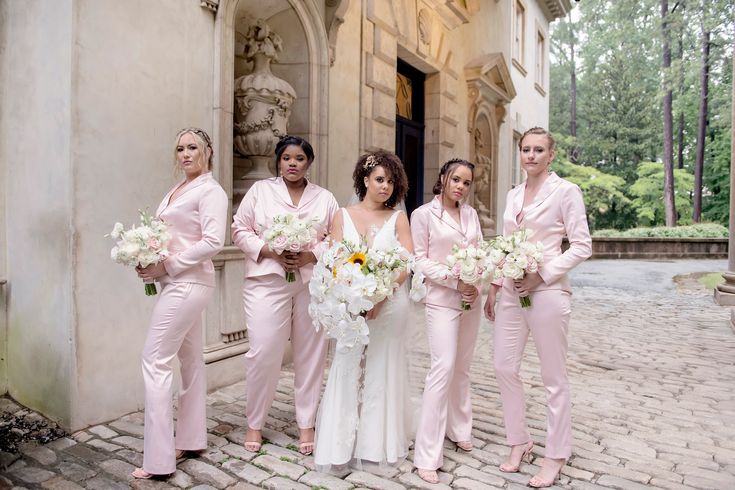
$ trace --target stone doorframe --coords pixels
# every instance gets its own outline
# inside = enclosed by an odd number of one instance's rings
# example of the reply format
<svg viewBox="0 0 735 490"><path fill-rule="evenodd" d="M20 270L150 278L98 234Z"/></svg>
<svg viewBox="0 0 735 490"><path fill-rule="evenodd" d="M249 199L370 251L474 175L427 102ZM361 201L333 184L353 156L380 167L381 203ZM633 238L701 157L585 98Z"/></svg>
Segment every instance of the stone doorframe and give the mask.
<svg viewBox="0 0 735 490"><path fill-rule="evenodd" d="M457 97L460 69L449 46L448 35L452 29L469 21L470 17L479 10L479 3L473 0L462 3L452 0L366 0L362 5L362 60L360 142L360 153L381 148L391 150L395 149L396 85L396 60L400 58L426 74L425 91L425 119L424 176L425 202L432 197L430 192L441 163L454 156L459 122Z"/></svg>
<svg viewBox="0 0 735 490"><path fill-rule="evenodd" d="M471 159L477 166L475 174L477 182L475 189L475 206L478 211L484 236L496 235L498 200L498 144L500 128L505 119L506 107L516 94L508 67L502 53L492 53L475 58L465 66L465 77L468 89L468 116L467 127L473 142Z"/></svg>

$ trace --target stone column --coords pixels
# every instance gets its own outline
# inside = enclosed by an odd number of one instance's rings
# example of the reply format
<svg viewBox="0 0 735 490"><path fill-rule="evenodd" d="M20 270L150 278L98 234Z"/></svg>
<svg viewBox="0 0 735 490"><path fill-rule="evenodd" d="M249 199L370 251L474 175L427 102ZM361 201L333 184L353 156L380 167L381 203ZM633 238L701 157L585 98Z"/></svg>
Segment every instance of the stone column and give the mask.
<svg viewBox="0 0 735 490"><path fill-rule="evenodd" d="M731 129L732 133L731 144L730 194L729 233L728 258L728 272L723 273L726 282L717 286L714 293L715 301L718 305L731 307L731 327L735 330L735 294L735 241L734 237L735 225L735 84L732 85L732 100ZM733 53L733 74L735 77L735 50Z"/></svg>

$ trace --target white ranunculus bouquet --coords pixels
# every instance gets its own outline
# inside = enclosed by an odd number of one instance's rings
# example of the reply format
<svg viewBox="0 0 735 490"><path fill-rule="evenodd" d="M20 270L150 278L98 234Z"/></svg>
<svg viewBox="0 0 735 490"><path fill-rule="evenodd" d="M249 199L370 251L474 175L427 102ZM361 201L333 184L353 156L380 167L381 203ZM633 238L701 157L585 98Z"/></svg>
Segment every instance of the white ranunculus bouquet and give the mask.
<svg viewBox="0 0 735 490"><path fill-rule="evenodd" d="M312 218L304 220L297 218L294 214L287 213L274 216L268 225L261 225L261 235L271 250L280 255L285 251L296 253L309 250L317 243L317 232L315 226L320 220L319 218ZM295 272L286 272L285 277L287 282L295 282Z"/></svg>
<svg viewBox="0 0 735 490"><path fill-rule="evenodd" d="M533 243L529 239L533 232L525 228L520 228L507 237L498 237L489 244L489 251L492 261L496 266L494 275L495 279L504 278L519 280L523 278L526 273L537 273L543 260L543 244L539 242ZM523 308L531 306L531 300L529 296L520 297L520 303Z"/></svg>
<svg viewBox="0 0 735 490"><path fill-rule="evenodd" d="M121 223L117 222L109 235L118 241L111 251L111 257L113 261L129 266L138 266L145 267L159 262L169 255L167 247L171 237L166 225L162 220L153 217L144 211L139 211L141 226L132 226L127 232ZM155 283L145 283L145 293L150 296L157 294Z"/></svg>
<svg viewBox="0 0 735 490"><path fill-rule="evenodd" d="M484 241L476 246L470 245L466 247L460 247L455 244L452 249L452 253L447 256L447 264L451 276L462 281L467 284L478 286L490 278L493 272L494 264L490 259L488 249ZM463 310L470 310L472 305L462 300L461 306Z"/></svg>
<svg viewBox="0 0 735 490"><path fill-rule="evenodd" d="M311 298L309 313L318 332L322 327L329 337L337 339L337 349L348 350L358 346L367 345L369 341L369 330L364 314L395 292L398 286L397 280L401 272L408 270L410 261L408 252L399 244L386 250L371 250L364 244L357 245L351 242L343 240L332 245L320 258L314 268L309 287Z"/></svg>

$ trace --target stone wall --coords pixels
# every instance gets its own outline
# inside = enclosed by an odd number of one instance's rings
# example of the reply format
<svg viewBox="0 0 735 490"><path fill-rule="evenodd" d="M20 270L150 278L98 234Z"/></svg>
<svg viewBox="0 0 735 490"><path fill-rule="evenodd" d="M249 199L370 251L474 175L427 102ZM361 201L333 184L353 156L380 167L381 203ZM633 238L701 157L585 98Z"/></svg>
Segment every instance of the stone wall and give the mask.
<svg viewBox="0 0 735 490"><path fill-rule="evenodd" d="M682 258L691 259L704 258L709 259L728 258L728 238L631 238L593 237L593 259L669 259Z"/></svg>

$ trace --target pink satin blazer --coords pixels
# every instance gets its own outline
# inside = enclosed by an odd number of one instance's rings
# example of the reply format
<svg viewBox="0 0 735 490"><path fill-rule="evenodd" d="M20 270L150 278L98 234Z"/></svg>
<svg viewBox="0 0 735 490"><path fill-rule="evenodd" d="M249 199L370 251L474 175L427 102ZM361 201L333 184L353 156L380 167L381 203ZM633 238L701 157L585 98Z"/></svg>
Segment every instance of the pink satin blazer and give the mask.
<svg viewBox="0 0 735 490"><path fill-rule="evenodd" d="M277 261L267 258L257 260L265 242L260 236L261 226L267 227L273 217L280 214L290 213L301 219L318 218L317 231L318 240L322 241L326 234L331 231L334 216L340 207L332 193L312 183L308 182L298 205L293 204L286 185L280 176L255 182L243 199L234 217L232 228L232 236L234 244L244 251L246 256L245 277L255 277L270 274L284 275L284 270ZM313 265L309 264L299 270L303 283L310 281ZM319 257L320 246L312 251Z"/></svg>
<svg viewBox="0 0 735 490"><path fill-rule="evenodd" d="M414 246L416 262L427 278L427 293L423 301L426 304L461 310L461 296L457 289L458 280L448 273L446 257L451 253L453 245L457 244L461 246L476 245L483 237L476 209L464 203L460 209L460 223L456 222L442 207L440 196L436 196L433 200L414 210L411 216L411 232Z"/></svg>
<svg viewBox="0 0 735 490"><path fill-rule="evenodd" d="M545 290L560 289L571 293L571 286L566 273L592 255L592 242L589 231L582 193L578 186L552 173L544 183L533 201L523 209L525 190L525 182L508 192L505 212L503 218L503 234L507 236L520 227L524 227L533 232L530 237L533 242L540 241L544 247L544 260L539 269L539 273L544 282L534 290ZM570 246L563 254L561 248L562 240L567 236ZM523 210L520 222L516 220ZM494 283L500 284L502 280Z"/></svg>
<svg viewBox="0 0 735 490"><path fill-rule="evenodd" d="M214 267L211 259L223 248L226 233L228 198L225 192L209 171L198 177L184 187L182 192L174 201L170 202L171 195L182 183L177 184L168 192L159 206L156 215L169 225L169 230L172 236L169 246L170 256L162 263L168 274L159 279L164 283L171 280L175 282L190 282L215 287Z"/></svg>

